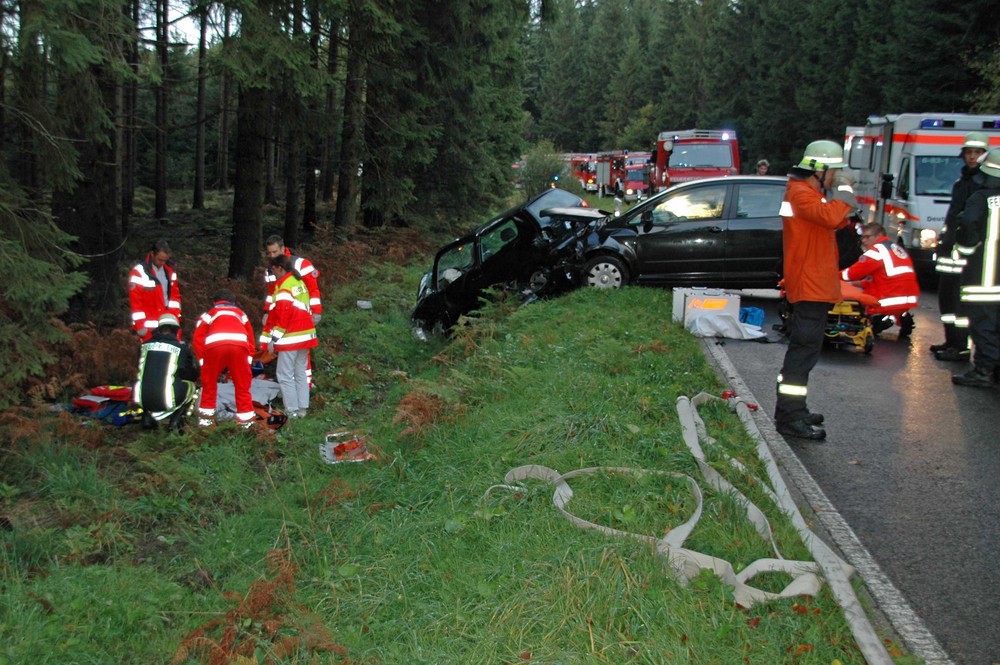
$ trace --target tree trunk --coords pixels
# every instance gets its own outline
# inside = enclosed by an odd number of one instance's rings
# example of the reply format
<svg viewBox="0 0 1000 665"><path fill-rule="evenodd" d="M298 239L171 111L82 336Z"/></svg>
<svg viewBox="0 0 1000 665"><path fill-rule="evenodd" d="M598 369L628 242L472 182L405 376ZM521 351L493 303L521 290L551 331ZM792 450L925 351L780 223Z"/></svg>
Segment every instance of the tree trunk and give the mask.
<svg viewBox="0 0 1000 665"><path fill-rule="evenodd" d="M349 51L347 62L347 82L345 87L344 118L341 140L339 179L334 227L347 231L353 228L358 215L359 205L360 181L359 169L363 168L360 159L364 134L365 78L367 74L367 55L364 48L364 31L352 20L360 14L356 12L352 17Z"/></svg>
<svg viewBox="0 0 1000 665"><path fill-rule="evenodd" d="M336 150L336 124L333 120L336 118L337 86L331 85L327 88L325 114L330 125L321 143L322 147L321 166L322 171L320 188L322 201L328 202L332 200L335 182L336 164L335 158ZM340 23L331 20L329 46L327 60L327 72L330 80L334 80L338 68L339 38Z"/></svg>
<svg viewBox="0 0 1000 665"><path fill-rule="evenodd" d="M277 146L273 104L267 108L266 121L265 158L266 159L264 201L270 205L277 205L277 199L275 186L276 176Z"/></svg>
<svg viewBox="0 0 1000 665"><path fill-rule="evenodd" d="M285 172L285 209L283 239L286 246L294 247L298 246L299 194L299 150L296 129L291 127L287 137L288 143L287 156Z"/></svg>
<svg viewBox="0 0 1000 665"><path fill-rule="evenodd" d="M154 179L155 217L159 220L165 220L167 213L167 119L168 115L167 100L167 72L169 60L168 38L169 34L169 0L156 0L156 50L161 79L156 87L155 98L155 172Z"/></svg>
<svg viewBox="0 0 1000 665"><path fill-rule="evenodd" d="M82 176L74 185L53 191L52 211L59 227L79 239L70 248L89 257L86 268L90 281L87 287L72 300L67 316L70 321L81 322L89 320L93 314L115 310L122 291L122 282L118 264L122 242L119 205L121 200L120 181L118 174L120 136L116 130L104 129L106 141L82 134L74 136L78 151L78 167ZM80 107L79 83L70 76L60 82L56 109L78 132L89 124L84 117L92 111ZM90 70L99 86L104 105L113 118L121 113L118 81L107 68L95 65Z"/></svg>
<svg viewBox="0 0 1000 665"><path fill-rule="evenodd" d="M228 173L229 165L229 159L230 113L231 83L229 72L223 69L220 86L220 117L216 164L216 185L218 189L226 191L229 187ZM225 6L224 13L223 44L230 39L231 14L231 7Z"/></svg>
<svg viewBox="0 0 1000 665"><path fill-rule="evenodd" d="M139 63L139 37L137 29L140 13L140 0L131 0L127 7L130 27L133 31L130 39L125 45L126 63L132 75L124 84L122 140L122 161L121 170L122 186L121 218L122 235L127 236L129 232L129 219L134 209L136 162L137 158L136 145Z"/></svg>
<svg viewBox="0 0 1000 665"><path fill-rule="evenodd" d="M259 251L262 241L262 209L266 163L266 149L270 93L266 90L245 88L240 90L238 97L236 140L236 169L234 186L233 219L229 271L229 278L250 280L259 261Z"/></svg>
<svg viewBox="0 0 1000 665"><path fill-rule="evenodd" d="M198 210L205 209L205 144L206 122L206 58L207 50L206 46L208 21L208 7L205 3L197 8L200 31L199 35L197 81L195 169L192 208Z"/></svg>

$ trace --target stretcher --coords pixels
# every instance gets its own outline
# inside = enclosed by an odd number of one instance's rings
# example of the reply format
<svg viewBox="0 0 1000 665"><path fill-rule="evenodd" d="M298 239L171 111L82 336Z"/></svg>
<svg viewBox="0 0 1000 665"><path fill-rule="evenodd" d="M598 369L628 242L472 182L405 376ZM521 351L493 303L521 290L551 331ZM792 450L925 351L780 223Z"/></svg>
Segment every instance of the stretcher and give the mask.
<svg viewBox="0 0 1000 665"><path fill-rule="evenodd" d="M850 344L868 354L873 350L876 335L873 326L872 316L868 312L879 304L877 299L865 293L858 287L848 282L841 282L842 300L834 304L828 312L827 323L824 333L826 343L836 346Z"/></svg>

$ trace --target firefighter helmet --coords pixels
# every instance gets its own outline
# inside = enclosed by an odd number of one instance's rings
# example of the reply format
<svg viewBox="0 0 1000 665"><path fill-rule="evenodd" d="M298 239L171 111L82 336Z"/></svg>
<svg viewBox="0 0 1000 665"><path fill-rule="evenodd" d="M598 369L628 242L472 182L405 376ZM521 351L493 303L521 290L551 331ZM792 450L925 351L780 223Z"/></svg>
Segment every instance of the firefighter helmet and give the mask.
<svg viewBox="0 0 1000 665"><path fill-rule="evenodd" d="M959 156L964 156L964 151L966 148L981 149L985 151L989 149L989 138L986 133L978 131L974 131L967 134L964 140Z"/></svg>
<svg viewBox="0 0 1000 665"><path fill-rule="evenodd" d="M180 327L180 323L178 319L175 315L169 313L165 313L159 317L158 322L159 327L169 326Z"/></svg>
<svg viewBox="0 0 1000 665"><path fill-rule="evenodd" d="M990 176L1000 178L1000 148L994 148L985 154L985 158L980 162L980 171Z"/></svg>
<svg viewBox="0 0 1000 665"><path fill-rule="evenodd" d="M797 168L812 171L824 171L831 168L844 168L843 149L840 145L833 141L827 140L819 140L811 143L806 147L803 157Z"/></svg>

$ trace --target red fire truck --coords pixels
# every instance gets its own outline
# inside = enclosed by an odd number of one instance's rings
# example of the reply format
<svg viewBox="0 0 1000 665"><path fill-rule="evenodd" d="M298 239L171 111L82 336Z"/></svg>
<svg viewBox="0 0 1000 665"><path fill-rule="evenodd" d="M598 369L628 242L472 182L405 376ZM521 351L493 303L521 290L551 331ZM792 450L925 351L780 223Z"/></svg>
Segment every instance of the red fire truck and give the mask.
<svg viewBox="0 0 1000 665"><path fill-rule="evenodd" d="M653 191L659 192L676 183L708 177L736 175L740 170L739 148L735 132L731 130L714 130L688 129L659 132L653 153L651 173Z"/></svg>

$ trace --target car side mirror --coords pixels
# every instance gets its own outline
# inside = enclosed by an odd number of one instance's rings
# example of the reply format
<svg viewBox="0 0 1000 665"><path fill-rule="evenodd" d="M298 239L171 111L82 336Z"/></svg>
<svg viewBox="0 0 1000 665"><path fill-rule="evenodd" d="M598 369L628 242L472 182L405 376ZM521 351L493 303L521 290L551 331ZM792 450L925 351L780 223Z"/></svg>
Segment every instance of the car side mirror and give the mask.
<svg viewBox="0 0 1000 665"><path fill-rule="evenodd" d="M641 213L641 227L644 232L649 232L653 227L653 216L652 211L647 209Z"/></svg>

